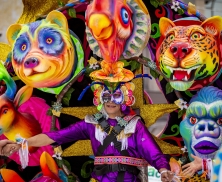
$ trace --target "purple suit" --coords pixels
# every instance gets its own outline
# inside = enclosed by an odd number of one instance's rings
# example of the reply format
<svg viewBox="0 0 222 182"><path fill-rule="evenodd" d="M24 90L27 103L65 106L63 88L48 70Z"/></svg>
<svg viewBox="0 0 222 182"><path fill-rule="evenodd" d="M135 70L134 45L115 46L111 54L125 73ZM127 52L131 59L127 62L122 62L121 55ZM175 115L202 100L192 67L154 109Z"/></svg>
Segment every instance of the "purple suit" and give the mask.
<svg viewBox="0 0 222 182"><path fill-rule="evenodd" d="M135 132L128 137L128 144L127 151L131 157L139 158L143 158L148 161L149 164L153 166L158 170L161 168L171 169L170 168L169 164L166 158L163 154L150 133L142 122L139 119L135 127ZM100 142L96 139L95 135L96 129L95 125L91 123L86 123L84 120L72 125L59 131L44 133L49 137L55 141L58 145L68 142L88 139L91 140L92 148L95 155L100 144ZM111 172L101 176L96 176L93 172L91 176L101 182L116 182L117 172ZM110 145L103 151L103 156L109 155L120 156L119 152L114 146ZM124 182L134 182L139 181L137 177L131 173L125 172ZM115 126L117 123L116 119L108 119L107 121L111 126Z"/></svg>

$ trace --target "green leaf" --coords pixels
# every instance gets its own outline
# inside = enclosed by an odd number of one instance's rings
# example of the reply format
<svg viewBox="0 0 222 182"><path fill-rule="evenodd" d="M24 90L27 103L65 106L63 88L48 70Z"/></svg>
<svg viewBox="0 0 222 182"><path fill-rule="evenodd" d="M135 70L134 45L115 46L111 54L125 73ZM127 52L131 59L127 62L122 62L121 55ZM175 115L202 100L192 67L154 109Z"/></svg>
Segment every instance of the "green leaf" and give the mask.
<svg viewBox="0 0 222 182"><path fill-rule="evenodd" d="M166 4L171 2L171 0L164 0L163 3Z"/></svg>
<svg viewBox="0 0 222 182"><path fill-rule="evenodd" d="M68 15L73 18L76 18L76 10L74 8L70 8L69 10L68 8Z"/></svg>
<svg viewBox="0 0 222 182"><path fill-rule="evenodd" d="M96 71L91 68L89 68L89 65L87 65L85 73L86 76L89 76L91 72Z"/></svg>
<svg viewBox="0 0 222 182"><path fill-rule="evenodd" d="M177 10L178 14L183 15L184 14L184 10L183 9L179 9Z"/></svg>
<svg viewBox="0 0 222 182"><path fill-rule="evenodd" d="M47 112L48 117L49 116L52 116L53 115L52 110L52 108L49 108Z"/></svg>
<svg viewBox="0 0 222 182"><path fill-rule="evenodd" d="M67 106L69 106L69 102L71 98L72 93L74 90L72 87L70 88L69 89L64 96L62 100L62 103Z"/></svg>
<svg viewBox="0 0 222 182"><path fill-rule="evenodd" d="M159 81L160 83L163 78L162 74L161 76L160 74L158 80L159 78Z"/></svg>
<svg viewBox="0 0 222 182"><path fill-rule="evenodd" d="M68 177L68 182L76 182L76 178L74 176L70 175Z"/></svg>
<svg viewBox="0 0 222 182"><path fill-rule="evenodd" d="M57 0L59 7L64 7L65 5L65 3L61 0Z"/></svg>
<svg viewBox="0 0 222 182"><path fill-rule="evenodd" d="M174 89L172 88L169 82L166 84L166 94L168 94L172 92L173 92Z"/></svg>
<svg viewBox="0 0 222 182"><path fill-rule="evenodd" d="M183 110L179 110L178 115L178 119L182 117L186 112L186 110L184 108Z"/></svg>
<svg viewBox="0 0 222 182"><path fill-rule="evenodd" d="M62 160L63 164L67 167L70 172L71 170L71 166L69 162L67 160L63 159Z"/></svg>
<svg viewBox="0 0 222 182"><path fill-rule="evenodd" d="M151 5L153 5L156 9L158 7L159 3L157 0L150 0Z"/></svg>
<svg viewBox="0 0 222 182"><path fill-rule="evenodd" d="M126 67L130 65L131 61L123 60L119 60L124 63L124 67Z"/></svg>
<svg viewBox="0 0 222 182"><path fill-rule="evenodd" d="M157 72L151 69L150 70L150 74L151 74L153 78L157 79L159 75Z"/></svg>
<svg viewBox="0 0 222 182"><path fill-rule="evenodd" d="M193 97L193 95L190 91L186 90L185 93L187 96L192 97Z"/></svg>
<svg viewBox="0 0 222 182"><path fill-rule="evenodd" d="M130 66L131 64L131 71L133 71L139 69L140 65L141 64L136 61L131 61Z"/></svg>
<svg viewBox="0 0 222 182"><path fill-rule="evenodd" d="M53 159L56 161L56 162L59 168L62 168L63 161L56 158Z"/></svg>

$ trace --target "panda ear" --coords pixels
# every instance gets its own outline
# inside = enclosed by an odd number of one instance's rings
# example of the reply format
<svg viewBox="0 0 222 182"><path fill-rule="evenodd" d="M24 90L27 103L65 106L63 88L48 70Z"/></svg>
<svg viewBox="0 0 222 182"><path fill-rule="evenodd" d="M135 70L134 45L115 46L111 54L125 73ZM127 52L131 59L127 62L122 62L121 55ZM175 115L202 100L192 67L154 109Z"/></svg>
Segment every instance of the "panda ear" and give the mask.
<svg viewBox="0 0 222 182"><path fill-rule="evenodd" d="M8 42L11 44L9 45L13 45L18 36L19 33L22 27L22 25L20 24L14 24L10 26L7 31L7 36Z"/></svg>
<svg viewBox="0 0 222 182"><path fill-rule="evenodd" d="M161 20L159 22L160 32L163 37L164 36L165 36L168 31L172 28L176 26L175 25L170 19L163 17L159 19Z"/></svg>
<svg viewBox="0 0 222 182"><path fill-rule="evenodd" d="M220 34L220 33L222 30L222 18L219 16L215 16L211 17L204 21L201 25L205 30L206 31L211 34L215 36L221 35Z"/></svg>
<svg viewBox="0 0 222 182"><path fill-rule="evenodd" d="M61 28L65 30L65 31L69 33L68 23L66 17L63 15L64 14L58 11L55 10L51 12L47 15L46 20L47 21L51 22L52 24L56 24Z"/></svg>

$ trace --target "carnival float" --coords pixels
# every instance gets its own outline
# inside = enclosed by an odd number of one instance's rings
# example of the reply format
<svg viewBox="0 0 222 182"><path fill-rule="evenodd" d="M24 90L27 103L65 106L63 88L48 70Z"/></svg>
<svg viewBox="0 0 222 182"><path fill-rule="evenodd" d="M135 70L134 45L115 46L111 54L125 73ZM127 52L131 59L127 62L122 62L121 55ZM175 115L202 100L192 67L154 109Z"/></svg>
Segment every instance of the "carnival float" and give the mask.
<svg viewBox="0 0 222 182"><path fill-rule="evenodd" d="M8 145L10 150L10 155L1 157L0 179L5 182L24 181L38 182L43 181L53 182L106 181L148 181L148 165L158 168L163 180L166 174L172 177L172 181L177 182L211 181L216 182L222 179L221 155L222 151L222 68L222 16L206 17L200 13L192 3L186 4L179 0L94 0L90 1L82 0L73 1L63 0L48 0L44 1L32 0L23 0L24 7L23 12L18 21L8 27L7 34L8 44L0 43L0 142L8 140L18 143L20 147L17 152L8 144L1 147L3 152ZM163 104L154 104L150 96L144 89L144 83L153 78L168 102ZM147 128L154 124L165 113L169 114L166 127L156 136L150 134ZM116 125L110 124L105 104L110 102L118 105L123 117L116 117ZM28 146L30 137L46 135L55 142L50 145ZM145 56L145 52L149 52L149 57ZM62 133L67 133L69 128L69 136Z"/></svg>

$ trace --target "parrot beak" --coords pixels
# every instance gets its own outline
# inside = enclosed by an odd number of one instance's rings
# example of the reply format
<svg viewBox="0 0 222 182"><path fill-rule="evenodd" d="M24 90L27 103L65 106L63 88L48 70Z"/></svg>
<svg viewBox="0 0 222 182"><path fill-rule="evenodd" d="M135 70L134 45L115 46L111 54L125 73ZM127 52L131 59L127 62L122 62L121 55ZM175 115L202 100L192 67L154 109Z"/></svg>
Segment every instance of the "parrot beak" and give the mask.
<svg viewBox="0 0 222 182"><path fill-rule="evenodd" d="M113 27L111 22L107 16L103 14L92 14L89 19L88 27L90 28L92 33L95 38L95 39L99 40L103 40L107 39L111 36L113 31Z"/></svg>

